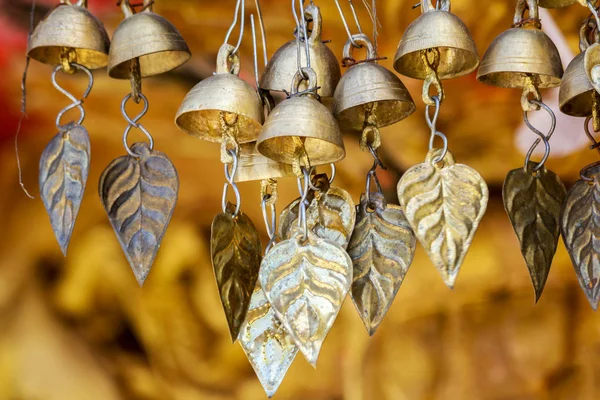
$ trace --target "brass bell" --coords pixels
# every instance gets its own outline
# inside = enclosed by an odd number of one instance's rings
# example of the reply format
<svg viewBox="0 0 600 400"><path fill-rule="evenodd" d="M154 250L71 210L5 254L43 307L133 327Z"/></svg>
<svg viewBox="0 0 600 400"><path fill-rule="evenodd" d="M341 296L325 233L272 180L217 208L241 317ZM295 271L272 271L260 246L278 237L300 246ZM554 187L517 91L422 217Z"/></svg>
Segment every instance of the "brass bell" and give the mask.
<svg viewBox="0 0 600 400"><path fill-rule="evenodd" d="M139 59L141 77L145 77L160 74L174 69L187 62L191 55L187 45L180 33L171 23L161 16L152 12L152 0L144 0L144 11L134 14L128 0L122 0L121 6L126 18L117 28L113 36L109 57L108 73L110 77L120 79L129 79L131 72L131 60Z"/></svg>
<svg viewBox="0 0 600 400"><path fill-rule="evenodd" d="M322 165L336 162L344 158L345 150L341 132L337 122L327 107L322 104L311 95L297 96L302 79L300 72L294 76L291 97L283 101L275 107L265 122L257 141L257 150L263 155L271 159L282 163L295 165L305 156L312 166ZM308 68L302 68L303 75L308 76L308 88L317 88L317 77L314 71Z"/></svg>
<svg viewBox="0 0 600 400"><path fill-rule="evenodd" d="M80 0L73 4L68 0L61 0L61 3L46 15L43 20L39 22L32 34L28 50L28 56L40 62L53 65L61 65L67 56L67 62L73 62L84 66L89 69L96 69L104 67L108 64L108 57L110 41L103 24L87 10L87 0Z"/></svg>
<svg viewBox="0 0 600 400"><path fill-rule="evenodd" d="M440 61L436 71L440 79L448 79L462 76L470 73L476 69L479 63L479 58L475 44L467 27L458 17L450 12L451 5L449 0L438 0L438 8L434 7L431 0L423 0L421 3L422 15L408 26L398 46L394 61L394 69L401 74L415 79L425 79L428 73L428 69L421 59L421 52L432 49L437 49L440 54Z"/></svg>
<svg viewBox="0 0 600 400"><path fill-rule="evenodd" d="M539 0L539 6L545 8L560 8L572 5L578 2L578 0Z"/></svg>
<svg viewBox="0 0 600 400"><path fill-rule="evenodd" d="M341 79L337 87L334 95L333 112L340 126L343 131L362 131L371 112L378 128L393 124L407 117L415 111L415 105L409 92L399 78L392 72L374 61L377 56L373 44L365 34L352 35L353 42L366 47L368 60L374 60L369 62L362 62L351 66ZM344 59L352 59L352 51L354 47L352 41L348 40L344 48Z"/></svg>
<svg viewBox="0 0 600 400"><path fill-rule="evenodd" d="M266 157L259 153L256 147L256 142L249 143L241 144L239 148L239 153L238 168L235 177L235 182L242 182L289 177L295 177L291 164L283 164Z"/></svg>
<svg viewBox="0 0 600 400"><path fill-rule="evenodd" d="M229 113L235 115L237 134L236 139L238 143L245 143L255 141L259 135L264 117L263 104L256 90L249 84L238 76L240 69L239 53L233 53L234 47L225 43L220 49L217 58L217 69L215 74L197 84L186 96L176 115L175 122L178 127L185 132L201 139L213 142L221 142L224 131L222 113Z"/></svg>
<svg viewBox="0 0 600 400"><path fill-rule="evenodd" d="M507 88L525 88L529 80L535 82L538 88L548 88L560 85L563 69L559 53L554 43L541 29L538 17L538 6L536 0L518 0L514 20L514 27L502 33L492 42L483 58L477 74L477 79L482 82L491 85ZM524 20L524 14L527 7L529 11L529 18Z"/></svg>
<svg viewBox="0 0 600 400"><path fill-rule="evenodd" d="M323 102L327 103L333 96L341 75L339 63L334 54L322 41L322 20L319 8L311 4L305 10L305 18L313 21L312 32L308 38L310 65L320 79L320 86L318 93ZM269 61L260 80L260 87L265 90L282 92L290 90L290 85L298 69L298 59L297 42L295 38L279 48ZM306 53L302 50L300 58L300 65L306 65ZM301 87L301 91L307 87Z"/></svg>

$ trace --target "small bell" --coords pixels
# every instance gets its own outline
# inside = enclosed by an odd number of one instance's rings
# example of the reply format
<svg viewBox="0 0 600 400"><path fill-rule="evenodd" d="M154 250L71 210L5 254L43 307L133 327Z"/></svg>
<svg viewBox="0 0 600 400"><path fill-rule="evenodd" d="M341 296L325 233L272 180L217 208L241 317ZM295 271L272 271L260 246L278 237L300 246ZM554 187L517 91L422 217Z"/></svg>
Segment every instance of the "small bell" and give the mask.
<svg viewBox="0 0 600 400"><path fill-rule="evenodd" d="M516 9L513 28L507 30L494 39L483 58L477 74L477 79L482 82L491 85L507 88L526 88L530 79L539 88L559 87L563 71L559 53L554 43L541 29L538 14L537 0L519 0ZM529 11L529 18L525 19L524 14L527 7Z"/></svg>
<svg viewBox="0 0 600 400"><path fill-rule="evenodd" d="M578 0L539 0L539 6L545 8L560 8L569 6L574 4L578 2Z"/></svg>
<svg viewBox="0 0 600 400"><path fill-rule="evenodd" d="M339 63L334 54L322 41L322 20L319 8L311 4L305 11L305 18L313 20L313 29L308 39L310 59L310 66L320 79L320 87L317 93L326 104L333 96L341 75ZM290 90L290 85L298 69L298 57L297 42L295 38L279 48L269 61L260 80L260 87L265 90L282 92ZM306 55L303 50L300 54L300 65L306 65ZM300 87L301 92L307 87Z"/></svg>
<svg viewBox="0 0 600 400"><path fill-rule="evenodd" d="M110 40L102 23L86 9L88 0L80 0L73 4L68 0L61 0L60 4L47 14L37 26L32 34L28 50L28 56L40 62L53 65L60 65L65 61L69 63L76 63L90 69L96 69L104 67L108 64L108 56L110 44Z"/></svg>
<svg viewBox="0 0 600 400"><path fill-rule="evenodd" d="M235 182L242 182L291 177L295 176L291 165L277 162L264 156L257 151L255 142L240 144L238 166L237 173L235 177Z"/></svg>
<svg viewBox="0 0 600 400"><path fill-rule="evenodd" d="M407 117L415 111L415 105L408 90L396 75L382 66L375 63L376 53L372 44L365 34L353 35L354 42L366 47L368 60L374 61L362 62L350 67L340 81L336 89L334 97L333 112L339 123L340 127L343 131L362 131L371 113L378 128L393 124ZM344 59L351 59L353 46L352 41L348 40L344 48Z"/></svg>
<svg viewBox="0 0 600 400"><path fill-rule="evenodd" d="M144 0L144 11L134 14L128 0L122 0L121 5L126 18L117 28L112 39L109 58L108 71L110 77L120 79L129 79L131 74L131 61L139 59L141 77L156 75L173 70L188 61L191 54L185 41L177 29L163 17L152 12L152 0Z"/></svg>
<svg viewBox="0 0 600 400"><path fill-rule="evenodd" d="M216 74L198 83L188 94L176 114L175 123L183 131L204 140L221 143L224 131L221 115L223 113L230 113L236 116L237 134L236 138L238 143L245 143L255 141L260 132L264 117L263 104L256 90L249 84L238 76L240 70L239 53L233 53L234 47L225 43L220 49L217 58L217 69Z"/></svg>
<svg viewBox="0 0 600 400"><path fill-rule="evenodd" d="M434 7L431 0L423 0L421 3L422 15L408 26L399 43L394 62L394 67L400 74L417 79L425 79L428 74L428 70L421 59L422 52L431 49L437 49L440 53L440 61L436 72L440 79L448 79L462 76L470 73L476 69L479 63L479 58L475 44L468 29L460 19L450 12L450 0L438 0L438 9Z"/></svg>

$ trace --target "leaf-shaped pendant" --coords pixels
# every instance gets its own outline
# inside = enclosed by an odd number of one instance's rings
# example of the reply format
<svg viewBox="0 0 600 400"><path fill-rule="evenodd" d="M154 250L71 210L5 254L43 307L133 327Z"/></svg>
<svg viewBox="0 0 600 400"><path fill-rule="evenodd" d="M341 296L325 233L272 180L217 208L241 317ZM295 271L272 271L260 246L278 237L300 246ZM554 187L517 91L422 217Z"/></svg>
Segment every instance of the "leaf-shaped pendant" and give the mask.
<svg viewBox="0 0 600 400"><path fill-rule="evenodd" d="M222 304L226 315L232 339L235 343L239 335L240 328L246 317L252 294L256 284L262 255L260 236L254 225L248 216L240 212L237 217L233 217L235 209L233 205L227 204L227 212L218 214L213 221L211 229L211 257Z"/></svg>
<svg viewBox="0 0 600 400"><path fill-rule="evenodd" d="M83 126L73 123L66 126L64 131L56 134L43 151L39 165L39 178L40 194L47 212L50 218L52 227L63 254L66 256L67 250L84 193L90 165L90 144L88 132Z"/></svg>
<svg viewBox="0 0 600 400"><path fill-rule="evenodd" d="M136 143L130 148L138 157L128 155L116 159L104 170L99 183L99 194L110 221L128 261L140 286L142 286L147 277L173 213L177 200L179 182L176 170L170 159L163 153L152 150L147 143Z"/></svg>
<svg viewBox="0 0 600 400"><path fill-rule="evenodd" d="M310 204L307 208L307 228L321 238L331 240L337 243L343 248L347 248L354 227L356 216L356 208L351 196L343 189L330 186L326 174L313 176L313 184L320 191L311 192L307 200ZM296 199L282 211L280 219L279 235L282 240L289 239L293 231L298 225L298 219L300 199Z"/></svg>
<svg viewBox="0 0 600 400"><path fill-rule="evenodd" d="M307 360L315 366L322 345L337 316L350 287L352 279L352 262L347 253L338 245L331 241L319 238L310 231L304 241L300 230L295 230L292 234L292 238L281 242L274 246L263 259L259 275L260 283L277 316L291 336Z"/></svg>
<svg viewBox="0 0 600 400"><path fill-rule="evenodd" d="M299 349L276 316L261 287L257 284L251 298L250 304L245 321L240 330L239 341L259 380L269 398L275 394L293 361Z"/></svg>
<svg viewBox="0 0 600 400"><path fill-rule="evenodd" d="M413 166L403 176L398 185L398 196L405 214L421 244L449 287L453 288L461 265L469 248L476 230L485 212L489 196L487 185L477 171L463 164L456 164L453 156L449 151L440 163L435 162L436 157L442 152L438 149L432 149L428 154L424 163Z"/></svg>
<svg viewBox="0 0 600 400"><path fill-rule="evenodd" d="M600 166L595 166L587 169L584 174L593 181L578 180L570 190L563 205L561 216L561 231L564 242L573 264L580 284L594 310L597 309L600 298Z"/></svg>
<svg viewBox="0 0 600 400"><path fill-rule="evenodd" d="M566 196L566 189L558 176L544 167L535 172L533 170L537 164L530 161L527 170L521 168L510 171L504 183L503 190L503 199L505 208L521 246L521 251L527 265L535 291L535 302L539 300L548 276L560 234L560 214L562 205Z"/></svg>
<svg viewBox="0 0 600 400"><path fill-rule="evenodd" d="M357 209L357 222L348 249L348 253L353 262L353 269L352 298L358 312L368 332L372 336L382 321L398 291L413 259L416 245L416 238L401 208L397 205L387 204L383 196L379 193L370 193L370 203L364 193L361 197L361 202Z"/></svg>

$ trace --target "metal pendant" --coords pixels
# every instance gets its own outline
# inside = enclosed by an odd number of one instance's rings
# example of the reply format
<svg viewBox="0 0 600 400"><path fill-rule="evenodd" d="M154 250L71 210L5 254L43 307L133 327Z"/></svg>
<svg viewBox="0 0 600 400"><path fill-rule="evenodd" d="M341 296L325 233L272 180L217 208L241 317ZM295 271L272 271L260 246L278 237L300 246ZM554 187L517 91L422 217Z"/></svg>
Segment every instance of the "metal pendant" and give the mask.
<svg viewBox="0 0 600 400"><path fill-rule="evenodd" d="M544 167L540 168L537 172L532 172L537 164L529 161L527 169L521 168L510 171L503 186L503 196L504 206L519 240L522 254L527 264L534 288L537 303L541 295L550 270L560 234L559 228L561 207L566 196L566 189L558 176Z"/></svg>
<svg viewBox="0 0 600 400"><path fill-rule="evenodd" d="M416 238L401 208L397 205L387 204L382 194L378 193L369 193L369 199L365 193L361 197L361 202L357 209L357 222L348 247L348 253L353 262L352 298L358 312L368 332L372 336L382 321L393 301L412 262L416 246Z"/></svg>
<svg viewBox="0 0 600 400"><path fill-rule="evenodd" d="M434 161L442 151L434 148L428 154L424 163L413 166L403 176L398 185L398 196L405 214L421 244L449 287L453 288L461 265L468 250L476 230L485 212L489 196L487 185L477 171L463 164L456 164L453 155L448 151L440 164Z"/></svg>
<svg viewBox="0 0 600 400"><path fill-rule="evenodd" d="M135 143L131 148L132 154L115 159L105 170L100 178L99 189L100 198L123 250L141 287L147 277L173 213L177 200L179 184L177 172L170 159L163 153L152 150L147 143Z"/></svg>
<svg viewBox="0 0 600 400"><path fill-rule="evenodd" d="M64 126L64 130L55 135L42 153L39 166L39 178L40 194L47 212L50 217L52 227L63 254L66 256L67 250L84 193L90 165L90 144L88 132L82 125L70 123Z"/></svg>
<svg viewBox="0 0 600 400"><path fill-rule="evenodd" d="M291 337L279 321L259 284L257 284L252 295L246 319L241 327L238 339L260 382L269 398L275 394L297 354L298 348Z"/></svg>
<svg viewBox="0 0 600 400"><path fill-rule="evenodd" d="M274 246L264 258L262 262L259 277L260 283L277 316L291 336L307 360L315 366L322 345L338 314L351 285L352 277L352 261L346 252L334 242L319 238L309 230L304 240L300 228L292 233L292 238L283 241Z"/></svg>
<svg viewBox="0 0 600 400"><path fill-rule="evenodd" d="M585 179L577 181L568 193L562 209L561 218L561 231L564 242L573 264L580 284L593 309L597 309L600 298L600 253L597 242L600 235L600 166L596 165L584 171Z"/></svg>
<svg viewBox="0 0 600 400"><path fill-rule="evenodd" d="M234 343L238 338L241 326L246 318L251 297L257 281L262 255L260 236L254 225L248 216L241 212L234 218L235 206L227 203L227 212L218 214L213 221L211 229L211 258L222 303L227 319L232 339Z"/></svg>
<svg viewBox="0 0 600 400"><path fill-rule="evenodd" d="M307 228L321 238L331 240L345 249L348 245L354 226L356 218L356 209L353 201L349 193L339 187L331 187L326 174L313 176L313 186L317 187L319 191L311 191L308 195L307 200L310 204L307 208ZM279 235L284 240L290 238L294 230L298 225L300 199L295 199L282 213L280 219Z"/></svg>

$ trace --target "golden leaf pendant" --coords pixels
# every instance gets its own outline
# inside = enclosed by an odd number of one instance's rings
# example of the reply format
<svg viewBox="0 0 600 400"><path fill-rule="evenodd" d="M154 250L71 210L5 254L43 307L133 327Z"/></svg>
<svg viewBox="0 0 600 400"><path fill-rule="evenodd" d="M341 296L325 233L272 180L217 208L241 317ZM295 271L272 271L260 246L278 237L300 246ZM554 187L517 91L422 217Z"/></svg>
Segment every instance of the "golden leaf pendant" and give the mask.
<svg viewBox="0 0 600 400"><path fill-rule="evenodd" d="M425 162L414 166L405 173L398 184L398 197L407 218L421 244L449 287L454 286L460 267L469 248L476 230L485 212L489 196L487 185L477 171L463 164L456 164L453 155L448 151L441 163L434 163L441 150L433 148L427 155Z"/></svg>
<svg viewBox="0 0 600 400"><path fill-rule="evenodd" d="M521 168L510 171L504 183L503 190L503 199L505 208L521 246L521 252L526 262L535 292L535 301L537 302L541 295L549 273L560 235L560 218L561 208L566 196L566 189L558 176L544 167L535 172L533 170L537 164L530 161L527 170Z"/></svg>
<svg viewBox="0 0 600 400"><path fill-rule="evenodd" d="M591 181L579 180L569 191L563 206L561 216L561 231L564 242L573 264L581 287L594 310L597 309L600 298L600 248L599 244L600 232L600 166L595 166L587 169L584 173Z"/></svg>
<svg viewBox="0 0 600 400"><path fill-rule="evenodd" d="M322 345L338 314L351 285L352 277L352 261L346 252L334 242L320 238L310 231L304 241L300 229L292 232L292 238L278 243L267 253L262 262L259 277L260 283L277 316L291 336L306 359L315 366Z"/></svg>
<svg viewBox="0 0 600 400"><path fill-rule="evenodd" d="M227 212L219 214L214 218L211 229L211 257L222 304L225 312L232 339L234 343L238 338L241 326L245 319L253 291L257 281L261 260L262 251L259 233L248 216L240 212L237 217L233 217L235 207L228 203Z"/></svg>
<svg viewBox="0 0 600 400"><path fill-rule="evenodd" d="M240 330L239 341L259 380L269 398L275 394L298 352L298 348L289 334L278 319L260 285L257 284L251 298L250 304L245 321Z"/></svg>
<svg viewBox="0 0 600 400"><path fill-rule="evenodd" d="M368 332L372 336L382 321L398 291L413 259L416 245L416 238L401 208L397 205L387 204L382 194L378 193L371 193L369 202L365 193L361 197L361 202L357 209L357 221L348 248L348 253L353 262L353 281L351 291L353 301L360 316Z"/></svg>

